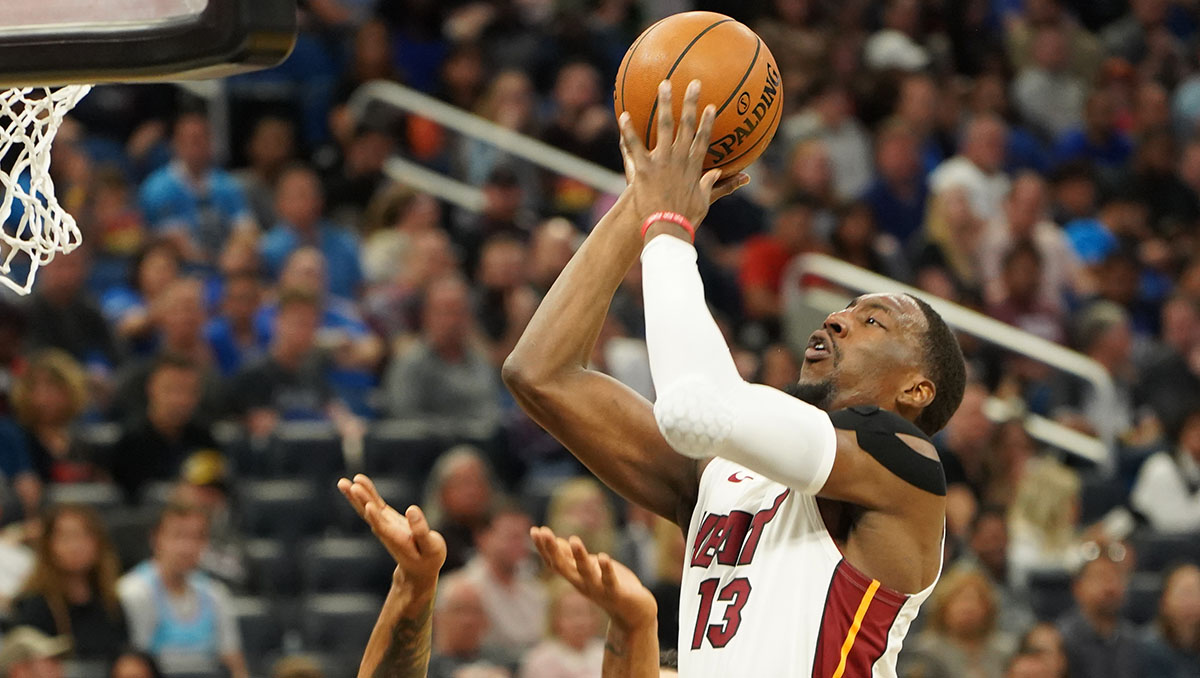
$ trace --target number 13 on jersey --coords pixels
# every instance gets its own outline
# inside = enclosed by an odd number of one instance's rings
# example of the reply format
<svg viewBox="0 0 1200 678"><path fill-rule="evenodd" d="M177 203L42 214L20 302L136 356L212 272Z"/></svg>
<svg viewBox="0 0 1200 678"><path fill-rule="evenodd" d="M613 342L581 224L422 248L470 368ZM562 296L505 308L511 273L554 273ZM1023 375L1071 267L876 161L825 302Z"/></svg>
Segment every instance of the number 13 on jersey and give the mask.
<svg viewBox="0 0 1200 678"><path fill-rule="evenodd" d="M716 578L705 579L700 583L699 590L700 603L691 647L694 651L701 648L706 637L713 648L724 648L736 634L741 623L741 613L750 596L752 588L747 578L741 577L732 580L718 591L720 580ZM714 601L726 603L722 618L716 623L710 623L713 612Z"/></svg>

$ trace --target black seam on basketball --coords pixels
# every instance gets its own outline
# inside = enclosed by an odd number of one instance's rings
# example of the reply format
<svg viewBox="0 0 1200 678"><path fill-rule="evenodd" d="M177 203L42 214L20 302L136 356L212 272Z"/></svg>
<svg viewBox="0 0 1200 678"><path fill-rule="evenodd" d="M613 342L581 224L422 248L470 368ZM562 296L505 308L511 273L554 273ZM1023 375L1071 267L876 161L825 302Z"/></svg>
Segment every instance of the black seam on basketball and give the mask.
<svg viewBox="0 0 1200 678"><path fill-rule="evenodd" d="M738 84L732 90L729 96L726 100L717 110L714 117L719 116L732 101L737 94L741 89L756 64L763 45L761 39L757 40L756 49L750 63Z"/></svg>
<svg viewBox="0 0 1200 678"><path fill-rule="evenodd" d="M708 169L717 169L729 164L745 155L753 150L775 123L779 116L782 105L776 106L775 114L764 130L760 135L759 139L752 144L749 148L736 156L725 160L718 164L714 165Z"/></svg>
<svg viewBox="0 0 1200 678"><path fill-rule="evenodd" d="M634 54L642 41L648 36L651 31L667 19L661 19L643 32L631 47L627 56L627 60L625 64L625 68L621 75L620 98L622 112L626 110L624 93L625 87L625 83Z"/></svg>
<svg viewBox="0 0 1200 678"><path fill-rule="evenodd" d="M669 80L681 62L688 52L696 43L701 38L707 33L717 26L735 20L727 18L713 23L697 34L682 51L666 75L663 79ZM643 143L648 143L650 132L655 121L658 99L656 94L653 103L644 137L643 138Z"/></svg>

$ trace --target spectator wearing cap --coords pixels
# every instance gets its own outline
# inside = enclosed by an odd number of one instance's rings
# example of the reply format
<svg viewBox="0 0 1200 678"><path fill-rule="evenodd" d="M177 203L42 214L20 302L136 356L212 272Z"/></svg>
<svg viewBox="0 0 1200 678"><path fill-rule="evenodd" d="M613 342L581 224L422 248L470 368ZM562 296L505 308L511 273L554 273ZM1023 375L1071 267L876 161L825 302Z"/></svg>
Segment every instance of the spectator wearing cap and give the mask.
<svg viewBox="0 0 1200 678"><path fill-rule="evenodd" d="M239 630L229 594L225 587L199 571L200 560L207 546L209 526L207 515L203 508L195 505L172 502L164 508L152 534L152 558L135 567L118 581L118 590L129 624L132 643L155 656L165 676L213 674L223 669L233 678L248 678Z"/></svg>
<svg viewBox="0 0 1200 678"><path fill-rule="evenodd" d="M189 456L183 464L179 482L172 491L172 498L183 503L194 504L203 508L207 513L209 521L209 541L200 561L201 570L236 590L244 588L248 578L247 556L243 537L237 526L230 502L229 473L225 457L215 450L201 450Z"/></svg>
<svg viewBox="0 0 1200 678"><path fill-rule="evenodd" d="M174 239L187 261L214 264L226 240L231 237L252 238L257 236L258 227L240 186L231 174L214 164L211 129L206 115L198 112L185 112L174 123L172 142L173 157L170 163L151 174L140 187L140 205L152 230Z"/></svg>
<svg viewBox="0 0 1200 678"><path fill-rule="evenodd" d="M111 472L114 480L123 490L128 501L135 501L146 484L153 481L167 481L177 477L185 459L198 450L215 448L216 444L207 426L199 419L198 410L202 392L202 373L195 363L184 357L166 354L155 361L146 380L146 406L140 415L125 426L121 436L111 452Z"/></svg>
<svg viewBox="0 0 1200 678"><path fill-rule="evenodd" d="M296 250L305 246L317 247L328 263L327 280L329 293L346 298L355 298L362 283L362 276L358 254L358 243L353 235L323 218L325 198L320 181L315 171L304 165L293 165L281 173L276 185L276 211L280 219L263 238L259 247L264 261L273 279L279 277L289 256Z"/></svg>
<svg viewBox="0 0 1200 678"><path fill-rule="evenodd" d="M1128 571L1125 563L1113 560L1108 553L1102 552L1098 557L1084 562L1074 575L1071 588L1075 606L1057 621L1067 655L1069 675L1093 678L1135 678L1143 674L1138 670L1145 658L1145 646L1133 624L1121 615L1128 586Z"/></svg>
<svg viewBox="0 0 1200 678"><path fill-rule="evenodd" d="M869 38L864 46L864 59L867 66L873 70L882 71L896 70L909 72L923 70L931 63L928 51L919 42L921 27L921 3L916 0L889 0L885 5L882 15L883 27Z"/></svg>
<svg viewBox="0 0 1200 678"><path fill-rule="evenodd" d="M1130 496L1130 505L1143 516L1154 530L1163 533L1190 534L1200 530L1200 406L1193 405L1194 409L1184 417L1175 437L1175 450L1164 450L1151 455L1140 468Z"/></svg>
<svg viewBox="0 0 1200 678"><path fill-rule="evenodd" d="M388 399L387 412L390 417L401 419L421 419L455 427L493 427L499 423L498 391L499 387L496 373L487 356L477 344L475 322L471 309L470 290L465 281L456 276L446 276L431 283L425 291L420 340L396 357L386 376L384 386Z"/></svg>
<svg viewBox="0 0 1200 678"><path fill-rule="evenodd" d="M21 626L8 631L0 645L0 676L7 678L62 678L64 673L61 659L71 651L71 645L69 638L48 636L39 630L26 626Z"/></svg>

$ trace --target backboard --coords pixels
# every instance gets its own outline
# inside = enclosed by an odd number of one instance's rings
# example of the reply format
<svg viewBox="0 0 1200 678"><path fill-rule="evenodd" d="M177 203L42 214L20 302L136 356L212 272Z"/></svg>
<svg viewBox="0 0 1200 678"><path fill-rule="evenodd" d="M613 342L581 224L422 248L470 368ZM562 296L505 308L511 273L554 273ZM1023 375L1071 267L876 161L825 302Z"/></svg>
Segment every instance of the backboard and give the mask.
<svg viewBox="0 0 1200 678"><path fill-rule="evenodd" d="M74 83L134 82L219 77L279 64L290 53L296 38L296 0L10 0L0 10L0 87L60 85Z"/></svg>

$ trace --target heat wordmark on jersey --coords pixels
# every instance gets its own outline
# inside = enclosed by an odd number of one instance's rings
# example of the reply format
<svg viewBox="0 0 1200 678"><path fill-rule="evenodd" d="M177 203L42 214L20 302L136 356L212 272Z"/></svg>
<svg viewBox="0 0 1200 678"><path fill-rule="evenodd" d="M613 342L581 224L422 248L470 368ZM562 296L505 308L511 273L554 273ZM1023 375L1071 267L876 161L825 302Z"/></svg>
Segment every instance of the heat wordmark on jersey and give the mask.
<svg viewBox="0 0 1200 678"><path fill-rule="evenodd" d="M728 460L714 459L706 468L688 532L688 552L683 575L680 606L680 673L691 678L738 676L769 676L773 678L895 678L896 658L907 630L933 586L911 596L889 590L848 564L822 522L816 499L759 476Z"/></svg>

